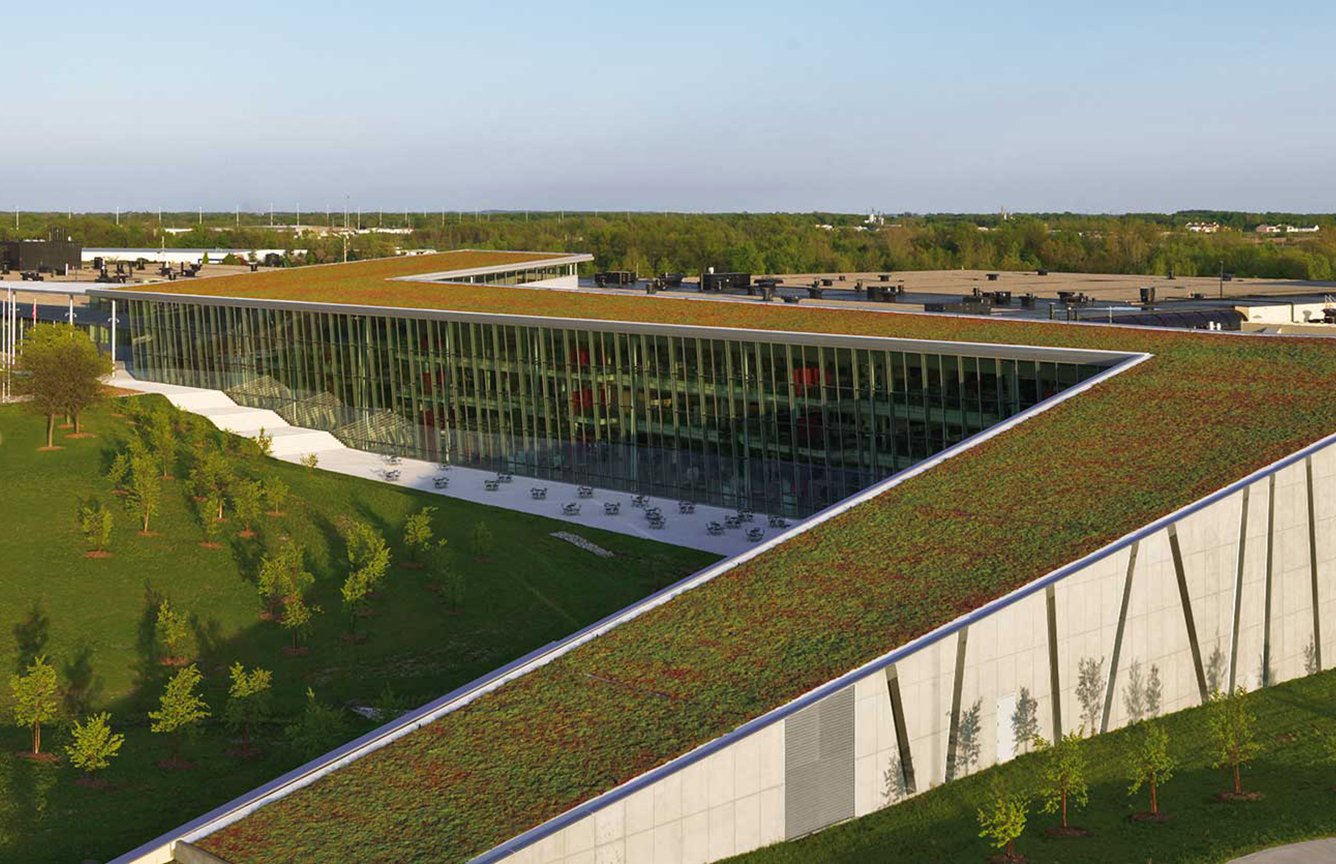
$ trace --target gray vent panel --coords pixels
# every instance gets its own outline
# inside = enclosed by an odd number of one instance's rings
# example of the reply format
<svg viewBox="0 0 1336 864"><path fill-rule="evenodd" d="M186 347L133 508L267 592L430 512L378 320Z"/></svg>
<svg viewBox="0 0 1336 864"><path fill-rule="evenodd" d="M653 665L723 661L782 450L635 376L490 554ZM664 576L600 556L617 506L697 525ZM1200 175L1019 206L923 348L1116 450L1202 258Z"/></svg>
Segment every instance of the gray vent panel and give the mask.
<svg viewBox="0 0 1336 864"><path fill-rule="evenodd" d="M790 840L854 816L854 688L848 687L828 697L785 720L785 814L786 838Z"/></svg>

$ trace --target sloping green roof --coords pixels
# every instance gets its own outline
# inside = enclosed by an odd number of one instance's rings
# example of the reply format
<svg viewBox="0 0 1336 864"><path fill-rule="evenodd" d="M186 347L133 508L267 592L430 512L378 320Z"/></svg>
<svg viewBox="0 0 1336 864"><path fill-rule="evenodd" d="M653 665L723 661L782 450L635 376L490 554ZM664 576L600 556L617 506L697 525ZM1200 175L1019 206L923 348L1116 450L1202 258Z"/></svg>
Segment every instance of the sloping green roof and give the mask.
<svg viewBox="0 0 1336 864"><path fill-rule="evenodd" d="M235 864L284 860L464 860L677 756L886 652L1336 430L1336 341L1179 332L708 301L469 286L426 286L435 309L1146 352L1154 357L755 558L389 745L197 842ZM339 280L346 290L378 305L429 305L415 295L399 303L401 286L365 272Z"/></svg>

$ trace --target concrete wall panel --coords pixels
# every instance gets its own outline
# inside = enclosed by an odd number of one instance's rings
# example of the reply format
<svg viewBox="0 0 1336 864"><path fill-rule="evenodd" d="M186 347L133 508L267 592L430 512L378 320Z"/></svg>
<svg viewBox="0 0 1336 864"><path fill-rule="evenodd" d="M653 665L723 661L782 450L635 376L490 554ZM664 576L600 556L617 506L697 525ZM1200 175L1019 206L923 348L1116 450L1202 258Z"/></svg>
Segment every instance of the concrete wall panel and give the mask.
<svg viewBox="0 0 1336 864"><path fill-rule="evenodd" d="M1273 682L1307 674L1314 660L1310 523L1306 464L1302 461L1275 473L1273 511L1269 477L1248 486L1241 591L1239 587L1239 542L1245 495L1241 490L1181 518L1174 524L1207 686L1228 686L1230 653L1237 652L1237 683L1253 689L1260 685L1263 649L1268 643ZM538 841L507 859L524 864L618 864L634 862L703 864L785 839L785 723L775 722ZM1153 710L1151 691L1158 690L1159 714L1197 705L1201 694L1167 528L1139 539L1126 613L1121 615L1131 549L1127 546L1054 583L1061 712L1065 732L1082 726L1083 705L1077 695L1082 659L1098 661L1105 685L1098 718L1107 702L1109 729L1118 728ZM1046 596L1043 588L969 624L961 680L961 724L957 729L957 776L963 776L1024 752L1011 727L1022 692L1035 701L1034 718L1043 737L1053 736ZM949 634L894 663L917 792L941 784L946 774L959 635ZM898 737L884 667L853 681L854 813L861 816L904 799ZM1312 455L1314 533L1324 668L1336 665L1336 446ZM1271 626L1265 628L1268 560L1271 574ZM1114 641L1119 641L1119 663L1113 668ZM1233 645L1236 604L1239 636Z"/></svg>

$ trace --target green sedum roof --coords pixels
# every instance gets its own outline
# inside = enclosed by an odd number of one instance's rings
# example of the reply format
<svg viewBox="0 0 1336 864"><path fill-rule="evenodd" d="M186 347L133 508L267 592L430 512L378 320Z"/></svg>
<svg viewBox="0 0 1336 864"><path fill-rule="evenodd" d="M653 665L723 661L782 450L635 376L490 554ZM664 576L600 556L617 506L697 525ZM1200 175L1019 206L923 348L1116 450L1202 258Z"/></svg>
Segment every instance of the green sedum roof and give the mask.
<svg viewBox="0 0 1336 864"><path fill-rule="evenodd" d="M311 271L201 281L211 294L484 312L1145 352L1151 359L792 539L383 748L197 842L233 864L295 860L465 860L958 617L1336 430L1336 341L993 320L897 313L504 288L386 282L394 265L371 262Z"/></svg>

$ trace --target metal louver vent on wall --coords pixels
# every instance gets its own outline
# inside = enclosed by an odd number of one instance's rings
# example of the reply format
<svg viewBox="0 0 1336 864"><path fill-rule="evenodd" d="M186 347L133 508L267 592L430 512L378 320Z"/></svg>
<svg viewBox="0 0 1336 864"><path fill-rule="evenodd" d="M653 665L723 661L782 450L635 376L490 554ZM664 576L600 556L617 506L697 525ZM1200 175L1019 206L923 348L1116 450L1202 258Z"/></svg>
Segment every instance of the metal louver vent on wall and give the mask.
<svg viewBox="0 0 1336 864"><path fill-rule="evenodd" d="M785 816L786 838L791 839L854 816L854 690L850 686L785 719Z"/></svg>

